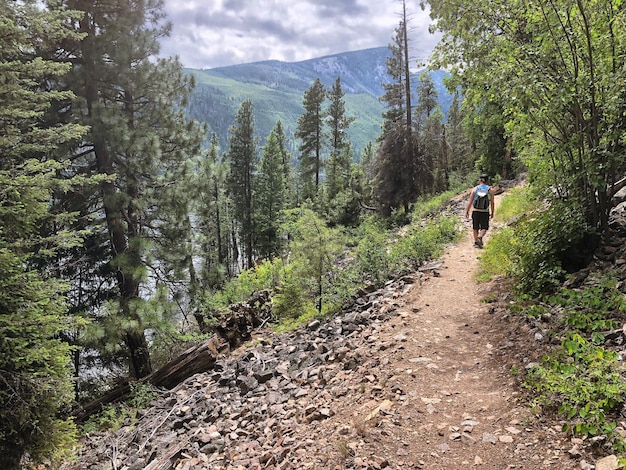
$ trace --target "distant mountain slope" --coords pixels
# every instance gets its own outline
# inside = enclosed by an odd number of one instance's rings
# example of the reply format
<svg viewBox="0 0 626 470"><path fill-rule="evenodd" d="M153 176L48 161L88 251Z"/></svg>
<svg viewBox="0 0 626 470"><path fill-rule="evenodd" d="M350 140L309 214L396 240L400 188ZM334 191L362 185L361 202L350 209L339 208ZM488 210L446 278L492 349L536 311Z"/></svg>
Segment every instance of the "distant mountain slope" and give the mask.
<svg viewBox="0 0 626 470"><path fill-rule="evenodd" d="M309 87L315 79L319 78L327 87L331 87L337 77L341 75L342 85L345 92L350 94L365 93L369 94L376 98L383 94L382 82L388 81L385 61L389 54L388 47L381 47L358 51L342 53L298 62L290 63L275 61L268 61L217 68L203 71L212 75L241 82L266 86L280 91L301 93Z"/></svg>
<svg viewBox="0 0 626 470"><path fill-rule="evenodd" d="M341 76L342 87L345 93L346 113L356 118L348 131L357 156L368 141L374 141L381 132L383 106L378 99L384 92L382 83L389 81L386 71L386 58L390 55L387 46L358 51L348 52L299 62L289 63L277 61L266 61L202 70L186 68L186 72L195 76L197 85L190 100L188 111L191 118L208 123L211 132L217 133L223 151L227 150L228 129L235 121L237 110L244 100L251 99L254 110L256 131L261 140L261 145L279 118L290 138L295 131L298 117L304 113L302 105L303 95L317 77L327 88L331 88L337 77ZM445 74L441 72L431 72L438 91L443 109L447 111L450 101L442 82Z"/></svg>

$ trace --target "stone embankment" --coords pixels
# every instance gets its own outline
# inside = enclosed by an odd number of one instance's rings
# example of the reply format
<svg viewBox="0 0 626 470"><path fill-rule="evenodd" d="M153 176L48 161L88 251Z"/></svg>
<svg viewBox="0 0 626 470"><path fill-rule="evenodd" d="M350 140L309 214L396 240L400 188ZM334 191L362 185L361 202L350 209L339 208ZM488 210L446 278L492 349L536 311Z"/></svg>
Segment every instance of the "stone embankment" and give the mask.
<svg viewBox="0 0 626 470"><path fill-rule="evenodd" d="M65 465L65 469L95 469L162 470L178 468L309 468L308 441L296 439L295 435L300 428L334 416L333 398L354 394L363 395L367 388L371 392L382 392L382 387L370 383L373 351L398 348L406 338L400 337L385 343L377 343L377 332L392 317L401 312L403 292L414 283L419 283L422 275L418 273L392 282L380 290L364 295L355 302L350 311L325 322L314 321L304 329L286 334L258 339L247 345L238 357L225 358L218 362L212 372L197 374L171 390L162 393L136 423L112 434L107 432L88 436L75 464ZM381 399L380 414L386 413L387 404ZM392 396L404 392L391 389ZM385 459L382 455L378 460L381 465Z"/></svg>

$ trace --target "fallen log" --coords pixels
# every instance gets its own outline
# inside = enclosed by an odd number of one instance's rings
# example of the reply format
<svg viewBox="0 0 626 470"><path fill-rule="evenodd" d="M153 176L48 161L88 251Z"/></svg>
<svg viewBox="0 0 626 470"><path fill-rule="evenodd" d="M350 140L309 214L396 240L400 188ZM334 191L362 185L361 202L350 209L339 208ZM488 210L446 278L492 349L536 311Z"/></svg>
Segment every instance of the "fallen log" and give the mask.
<svg viewBox="0 0 626 470"><path fill-rule="evenodd" d="M190 348L153 373L134 382L139 383L147 383L157 387L171 389L189 377L195 374L212 370L219 356L229 350L234 349L245 341L251 338L252 331L266 322L273 320L271 296L269 290L255 291L247 301L234 304L229 306L229 313L215 318L214 313L207 315L195 314L202 333L212 334L211 338L197 345ZM105 405L121 401L129 397L131 390L131 380L125 379L121 384L103 396L77 409L73 414L77 422L83 422L93 414L99 412Z"/></svg>
<svg viewBox="0 0 626 470"><path fill-rule="evenodd" d="M156 387L171 389L192 375L211 370L214 366L219 356L229 346L220 337L215 336L188 349L158 370L147 376L133 382L150 384ZM131 394L131 380L125 379L121 384L101 397L79 408L73 413L76 421L83 422L93 414L102 410L105 405L122 401Z"/></svg>

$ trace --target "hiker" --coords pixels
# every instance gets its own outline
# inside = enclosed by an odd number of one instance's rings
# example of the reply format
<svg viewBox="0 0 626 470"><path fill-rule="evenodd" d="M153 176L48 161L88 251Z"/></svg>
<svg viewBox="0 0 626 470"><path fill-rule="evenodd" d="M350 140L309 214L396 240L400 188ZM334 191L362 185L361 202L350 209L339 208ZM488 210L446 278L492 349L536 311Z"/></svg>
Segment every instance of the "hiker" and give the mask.
<svg viewBox="0 0 626 470"><path fill-rule="evenodd" d="M471 191L465 215L467 219L471 208L472 211L472 226L473 230L474 246L478 248L483 248L483 238L489 228L489 219L493 217L494 213L494 199L491 188L488 184L488 175L482 174L479 178L479 184Z"/></svg>

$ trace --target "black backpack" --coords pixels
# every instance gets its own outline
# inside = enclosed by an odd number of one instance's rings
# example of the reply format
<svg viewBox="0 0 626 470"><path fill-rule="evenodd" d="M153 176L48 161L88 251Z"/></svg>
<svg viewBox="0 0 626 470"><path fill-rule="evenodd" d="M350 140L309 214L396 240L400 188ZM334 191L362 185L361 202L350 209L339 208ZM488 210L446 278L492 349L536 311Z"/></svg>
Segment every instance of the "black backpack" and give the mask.
<svg viewBox="0 0 626 470"><path fill-rule="evenodd" d="M478 185L475 190L473 202L473 207L478 210L488 210L490 203L489 193L490 187L486 185Z"/></svg>

